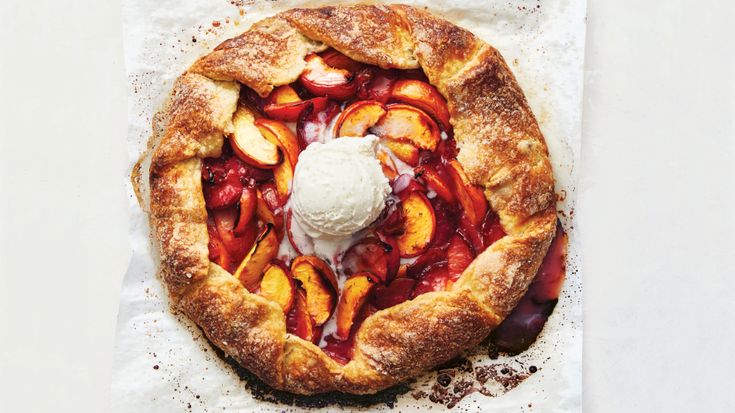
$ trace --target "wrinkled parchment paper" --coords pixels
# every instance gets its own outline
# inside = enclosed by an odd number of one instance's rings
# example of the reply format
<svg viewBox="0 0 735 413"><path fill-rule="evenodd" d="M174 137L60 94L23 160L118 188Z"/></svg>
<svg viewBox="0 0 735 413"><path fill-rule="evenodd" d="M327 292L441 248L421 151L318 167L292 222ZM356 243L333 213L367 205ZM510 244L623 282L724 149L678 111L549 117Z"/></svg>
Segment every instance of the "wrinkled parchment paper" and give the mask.
<svg viewBox="0 0 735 413"><path fill-rule="evenodd" d="M550 150L558 187L560 217L570 236L568 275L558 304L537 342L529 350L517 356L492 360L482 348L469 354L473 367L489 366L501 379L479 386L488 396L475 391L452 404L452 411L557 412L581 411L582 373L582 295L578 240L573 218L579 150L586 0L553 0L506 1L464 0L460 1L408 1L414 5L428 7L431 11L477 34L500 50L516 75L540 123ZM156 275L155 253L150 246L147 219L130 189L132 258L122 286L112 383L112 411L116 413L163 412L205 412L302 411L308 409L255 399L232 368L223 362L192 322L170 310L165 290ZM200 56L224 40L245 31L253 22L284 9L299 6L315 6L338 3L334 1L160 0L127 0L123 1L125 60L129 84L129 123L128 144L131 166L145 149L151 130L151 118L167 97L174 79ZM401 412L448 409L427 397L436 385L436 372L430 372L410 385L408 393L399 396L392 408ZM448 390L462 392L453 386L476 373L458 370ZM385 403L369 407L372 412L392 409ZM341 409L334 405L313 411L335 411ZM509 374L524 381L502 380ZM345 406L346 411L366 409ZM469 386L477 386L476 376Z"/></svg>

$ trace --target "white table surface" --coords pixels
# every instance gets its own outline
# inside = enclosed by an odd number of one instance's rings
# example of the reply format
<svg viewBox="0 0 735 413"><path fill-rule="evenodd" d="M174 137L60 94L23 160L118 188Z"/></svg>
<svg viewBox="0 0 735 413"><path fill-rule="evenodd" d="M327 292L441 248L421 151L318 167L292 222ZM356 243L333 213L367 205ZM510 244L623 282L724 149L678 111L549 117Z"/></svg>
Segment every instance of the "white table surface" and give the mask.
<svg viewBox="0 0 735 413"><path fill-rule="evenodd" d="M734 5L726 0L612 1L590 0L588 16L587 65L578 224L584 244L585 322L584 406L589 412L722 412L735 411L735 183L735 50ZM127 179L125 75L122 63L122 39L119 1L1 0L0 5L0 365L0 412L107 412L112 348L119 288L129 256L127 241L127 205L123 182Z"/></svg>

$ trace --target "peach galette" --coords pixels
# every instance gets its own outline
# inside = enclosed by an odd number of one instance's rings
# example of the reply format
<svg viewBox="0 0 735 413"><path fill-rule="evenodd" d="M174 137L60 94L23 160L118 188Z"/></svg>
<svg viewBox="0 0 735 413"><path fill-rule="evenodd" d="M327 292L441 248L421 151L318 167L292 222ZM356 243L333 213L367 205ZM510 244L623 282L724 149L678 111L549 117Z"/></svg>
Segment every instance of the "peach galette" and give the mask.
<svg viewBox="0 0 735 413"><path fill-rule="evenodd" d="M221 44L178 78L156 137L150 166L151 222L159 243L162 273L175 305L197 323L212 342L273 387L304 394L332 391L371 393L403 381L479 343L511 313L535 277L556 231L554 185L544 139L519 87L498 52L468 32L422 10L406 6L360 6L293 9L255 24L250 30ZM555 295L542 297L551 303Z"/></svg>

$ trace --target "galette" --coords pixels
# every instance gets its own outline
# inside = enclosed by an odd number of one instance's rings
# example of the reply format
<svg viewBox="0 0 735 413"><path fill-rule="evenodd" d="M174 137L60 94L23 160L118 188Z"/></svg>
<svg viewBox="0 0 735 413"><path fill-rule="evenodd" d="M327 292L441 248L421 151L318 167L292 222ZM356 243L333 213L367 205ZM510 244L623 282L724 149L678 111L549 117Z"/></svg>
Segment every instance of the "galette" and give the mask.
<svg viewBox="0 0 735 413"><path fill-rule="evenodd" d="M152 137L149 173L150 223L160 257L160 269L173 305L197 324L212 343L272 387L301 395L337 391L359 394L372 393L407 380L479 344L511 313L535 277L557 231L554 184L547 147L537 122L513 74L497 50L474 35L422 9L401 5L357 5L288 10L254 24L249 30L220 44L178 77Z"/></svg>

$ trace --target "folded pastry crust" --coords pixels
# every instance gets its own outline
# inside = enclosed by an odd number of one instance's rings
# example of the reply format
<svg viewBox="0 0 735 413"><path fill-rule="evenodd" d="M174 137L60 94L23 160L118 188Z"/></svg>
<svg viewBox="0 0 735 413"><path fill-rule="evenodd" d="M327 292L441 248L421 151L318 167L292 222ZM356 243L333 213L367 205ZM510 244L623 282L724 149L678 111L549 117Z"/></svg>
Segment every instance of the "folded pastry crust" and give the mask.
<svg viewBox="0 0 735 413"><path fill-rule="evenodd" d="M399 383L453 357L483 340L511 311L530 284L548 248L556 227L554 184L545 141L521 89L499 52L467 31L425 11L404 5L358 5L289 10L255 24L246 32L223 43L196 62L176 82L167 106L158 116L163 126L153 138L149 178L150 192L150 220L160 251L162 275L175 305L200 326L210 340L272 387L304 395L337 390L357 394L372 393ZM234 276L208 260L207 214L201 187L201 158L220 156L224 137L231 129L241 83L265 97L274 87L294 82L305 67L304 56L332 47L355 60L385 68L421 69L447 100L461 163L474 184L482 186L507 235L479 254L449 291L427 293L368 317L356 335L354 358L343 367L313 344L287 333L284 313L277 304L246 290Z"/></svg>

